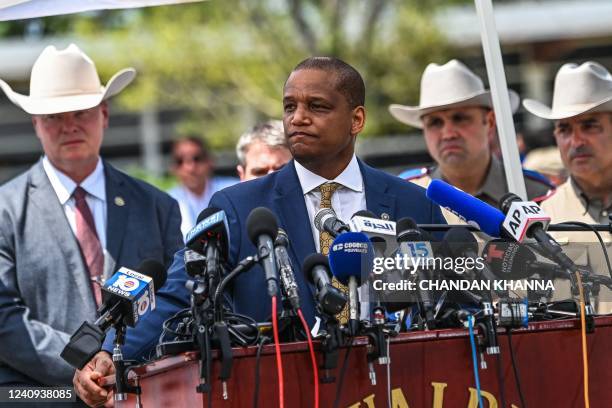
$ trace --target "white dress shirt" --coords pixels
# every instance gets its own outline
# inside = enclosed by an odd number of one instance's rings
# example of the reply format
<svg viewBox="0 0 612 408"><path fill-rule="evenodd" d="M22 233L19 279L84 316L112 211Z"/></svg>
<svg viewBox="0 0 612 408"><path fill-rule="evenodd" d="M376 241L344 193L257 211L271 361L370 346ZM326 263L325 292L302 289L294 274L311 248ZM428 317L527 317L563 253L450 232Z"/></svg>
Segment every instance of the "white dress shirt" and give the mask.
<svg viewBox="0 0 612 408"><path fill-rule="evenodd" d="M354 213L361 210L366 210L366 202L363 179L356 156L354 154L352 159L344 170L334 180L328 180L308 170L296 161L294 161L297 174L302 189L314 240L317 251L320 252L319 233L314 224L314 218L320 206L321 194L318 188L320 185L328 182L336 182L342 186L335 191L331 198L332 208L339 219L348 224Z"/></svg>
<svg viewBox="0 0 612 408"><path fill-rule="evenodd" d="M327 182L336 182L342 186L335 191L331 198L332 208L339 219L348 224L352 216L358 211L367 209L363 178L356 156L354 154L352 159L344 170L333 180L328 180L308 170L296 161L294 161L296 170L302 189L317 252L320 252L319 232L314 224L314 217L320 206L321 194L317 187ZM359 289L360 309L360 320L369 320L369 296L367 284L363 284Z"/></svg>
<svg viewBox="0 0 612 408"><path fill-rule="evenodd" d="M86 177L80 185L87 192L86 199L87 203L92 213L95 224L97 235L103 250L106 256L106 238L107 212L104 170L102 160L98 159L96 167L92 173ZM76 202L72 195L77 185L73 180L54 166L45 155L43 159L43 164L44 170L63 208L69 224L76 237Z"/></svg>

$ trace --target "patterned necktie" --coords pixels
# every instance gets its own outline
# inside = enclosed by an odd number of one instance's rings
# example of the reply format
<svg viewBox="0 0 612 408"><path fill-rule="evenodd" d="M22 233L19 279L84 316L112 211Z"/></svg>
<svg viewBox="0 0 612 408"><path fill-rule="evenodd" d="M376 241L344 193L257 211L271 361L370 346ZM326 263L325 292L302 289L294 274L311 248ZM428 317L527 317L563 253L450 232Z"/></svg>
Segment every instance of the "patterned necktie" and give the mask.
<svg viewBox="0 0 612 408"><path fill-rule="evenodd" d="M73 194L76 204L76 234L79 245L90 275L92 288L98 307L101 303L101 280L103 273L104 260L102 248L96 231L95 224L92 213L86 201L86 191L78 185Z"/></svg>
<svg viewBox="0 0 612 408"><path fill-rule="evenodd" d="M343 186L334 182L329 183L325 183L319 186L319 188L321 195L320 209L325 208L332 208L331 201L332 196L336 190ZM328 255L331 245L333 241L333 237L328 232L324 231L320 233L319 239L320 247L320 252L324 255ZM348 321L349 313L347 304L340 313L339 312L336 316L340 324L346 324ZM332 285L341 290L344 294L348 294L348 288L342 284L334 277L332 280Z"/></svg>

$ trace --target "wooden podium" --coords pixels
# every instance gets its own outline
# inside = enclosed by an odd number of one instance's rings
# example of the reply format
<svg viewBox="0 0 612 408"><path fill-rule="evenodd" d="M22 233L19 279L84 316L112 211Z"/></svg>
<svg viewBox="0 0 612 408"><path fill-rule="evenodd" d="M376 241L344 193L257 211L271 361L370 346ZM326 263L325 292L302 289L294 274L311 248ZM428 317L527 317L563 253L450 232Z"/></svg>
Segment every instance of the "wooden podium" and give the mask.
<svg viewBox="0 0 612 408"><path fill-rule="evenodd" d="M470 344L467 330L452 329L401 334L391 340L391 406L405 408L440 407L463 407L476 408L478 404L474 381ZM580 337L580 322L576 320L531 323L527 329L513 331L512 340L526 405L530 407L545 407L566 408L583 407L582 359ZM161 407L208 407L208 394L198 394L195 390L199 380L199 364L195 352L166 358L134 369L142 389L141 399L144 408ZM387 381L386 366L375 365L377 384L372 385L368 375L366 355L367 338L357 338L350 353L347 370L340 396L340 407L387 407ZM587 335L589 360L590 398L592 407L612 407L612 317L597 317L595 332ZM311 364L306 343L282 344L282 354L285 377L285 407L313 407L313 389ZM228 399L223 400L221 381L213 382L212 407L253 407L256 347L235 349L232 377L227 383ZM273 345L263 347L260 363L259 407L278 407L277 378ZM479 370L484 407L500 407L497 358L485 355L487 368ZM503 379L507 406L521 407L512 369L507 336L502 329L499 333ZM337 382L320 385L320 407L332 407L338 391ZM134 407L135 397L115 405L119 407ZM338 367L332 375L338 375L346 349L340 351ZM217 360L213 365L213 378L217 378L219 366Z"/></svg>

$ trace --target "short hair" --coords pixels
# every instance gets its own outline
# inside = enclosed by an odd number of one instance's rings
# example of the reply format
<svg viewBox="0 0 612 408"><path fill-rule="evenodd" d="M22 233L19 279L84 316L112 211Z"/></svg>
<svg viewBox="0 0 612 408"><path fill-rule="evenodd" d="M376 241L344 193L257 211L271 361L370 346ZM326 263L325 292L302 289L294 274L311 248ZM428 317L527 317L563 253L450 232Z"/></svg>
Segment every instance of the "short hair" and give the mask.
<svg viewBox="0 0 612 408"><path fill-rule="evenodd" d="M240 165L245 166L246 162L246 155L253 142L259 141L272 148L277 148L284 147L288 149L288 145L286 140L282 121L278 120L269 120L267 121L256 125L240 137L236 146L236 152Z"/></svg>
<svg viewBox="0 0 612 408"><path fill-rule="evenodd" d="M352 109L361 106L365 106L365 84L363 78L357 70L347 63L335 57L311 57L302 61L294 68L292 72L309 69L316 70L320 70L334 74L336 78L336 90L343 94Z"/></svg>
<svg viewBox="0 0 612 408"><path fill-rule="evenodd" d="M204 139L198 136L194 135L185 135L179 137L173 142L172 147L172 152L174 155L174 151L177 145L181 143L188 142L192 143L198 146L201 152L204 159L210 159L210 154L208 145Z"/></svg>

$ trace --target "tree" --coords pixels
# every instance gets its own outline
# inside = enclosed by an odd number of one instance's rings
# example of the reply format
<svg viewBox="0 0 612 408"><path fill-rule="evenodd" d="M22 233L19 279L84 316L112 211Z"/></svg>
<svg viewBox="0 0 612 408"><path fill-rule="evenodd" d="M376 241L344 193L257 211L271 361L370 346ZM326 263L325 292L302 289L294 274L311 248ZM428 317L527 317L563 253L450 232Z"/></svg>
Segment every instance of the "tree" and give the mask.
<svg viewBox="0 0 612 408"><path fill-rule="evenodd" d="M282 86L292 68L301 60L312 55L334 55L350 63L361 72L366 82L368 118L364 136L405 132L405 126L398 123L388 114L387 107L390 103L417 103L420 74L430 61L443 62L448 59L449 49L432 22L432 14L439 4L459 1L387 0L235 0L208 2L130 10L100 12L74 17L67 24L65 15L55 24L64 32L70 32L103 45L93 48L91 53L105 79L122 66L135 66L139 72L136 82L119 96L119 102L128 109L139 110L147 107L185 109L186 114L180 130L202 133L214 147L230 147L242 132L257 121L282 115Z"/></svg>

